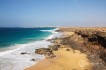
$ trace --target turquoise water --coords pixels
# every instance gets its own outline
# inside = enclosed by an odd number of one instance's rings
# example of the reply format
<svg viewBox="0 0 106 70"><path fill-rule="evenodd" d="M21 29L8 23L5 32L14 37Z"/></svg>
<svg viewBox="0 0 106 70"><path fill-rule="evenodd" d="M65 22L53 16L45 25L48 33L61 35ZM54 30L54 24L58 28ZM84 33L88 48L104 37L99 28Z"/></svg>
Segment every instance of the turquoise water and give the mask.
<svg viewBox="0 0 106 70"><path fill-rule="evenodd" d="M33 65L39 61L45 58L44 57L43 55L39 55L35 53L35 50L38 48L46 48L50 45L53 44L49 41L47 40L50 39L56 36L57 36L58 33L55 30L59 29L57 28L0 28L0 70L23 70L28 67ZM23 52L30 53L28 54L22 55L21 53ZM36 59L36 61L31 61L32 59Z"/></svg>
<svg viewBox="0 0 106 70"><path fill-rule="evenodd" d="M52 30L55 28L0 28L0 48L4 48L8 47L12 45L18 44L22 44L34 41L39 40L41 40L47 37L52 34L51 32L47 31L39 31L42 30Z"/></svg>

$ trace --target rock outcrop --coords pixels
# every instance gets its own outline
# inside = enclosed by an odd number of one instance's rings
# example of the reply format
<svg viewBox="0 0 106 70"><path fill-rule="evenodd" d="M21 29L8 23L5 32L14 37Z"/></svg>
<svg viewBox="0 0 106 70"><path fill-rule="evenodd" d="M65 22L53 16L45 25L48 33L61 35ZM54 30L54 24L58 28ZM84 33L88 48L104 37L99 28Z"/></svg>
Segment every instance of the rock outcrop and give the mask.
<svg viewBox="0 0 106 70"><path fill-rule="evenodd" d="M40 49L36 49L35 52L35 53L39 54L44 55L47 57L45 58L50 58L57 57L53 54L53 50L52 50L49 48L38 48Z"/></svg>

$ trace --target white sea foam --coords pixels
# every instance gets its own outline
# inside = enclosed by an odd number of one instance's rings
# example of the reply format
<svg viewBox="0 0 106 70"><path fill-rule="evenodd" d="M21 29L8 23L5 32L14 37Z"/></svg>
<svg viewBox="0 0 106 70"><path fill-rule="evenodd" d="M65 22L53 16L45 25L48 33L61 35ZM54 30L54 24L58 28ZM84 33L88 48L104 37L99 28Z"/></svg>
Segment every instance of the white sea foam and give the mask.
<svg viewBox="0 0 106 70"><path fill-rule="evenodd" d="M60 29L58 28L51 30L39 30L45 32L50 32L55 34L59 32L56 32L56 30Z"/></svg>
<svg viewBox="0 0 106 70"><path fill-rule="evenodd" d="M59 33L54 31L58 29L53 29L55 30L42 30L44 31L48 31L54 33L48 37L44 40L32 42L25 44L17 44L13 46L14 48L15 49L11 49L7 51L1 52L0 53L0 70L23 70L23 69L28 67L34 64L35 64L35 62L31 61L31 59L34 59L32 58L36 59L36 63L39 61L40 60L44 58L44 56L36 54L35 53L35 49L39 48L43 48L41 47L45 48L49 47L47 46L51 44L48 40L47 42L47 39L52 39L55 35L55 34ZM29 53L31 54L27 54L23 55L21 53L23 52Z"/></svg>
<svg viewBox="0 0 106 70"><path fill-rule="evenodd" d="M21 47L13 50L11 50L4 52L5 53L1 56L3 57L0 57L0 70L23 70L23 69L32 65L36 63L30 60L33 59L33 58L37 60L36 62L44 58L44 56L35 54L35 49L43 47L47 48L49 44L50 46L51 43L45 40L41 40L43 41L38 41L30 43L18 45L15 46L19 47ZM23 55L21 53L23 52L29 53L31 54L27 54Z"/></svg>
<svg viewBox="0 0 106 70"><path fill-rule="evenodd" d="M54 33L45 39L47 40L48 39L51 39L57 34L59 33L55 31L59 29L60 28L55 28L57 29L49 30L39 30L45 32L49 32Z"/></svg>

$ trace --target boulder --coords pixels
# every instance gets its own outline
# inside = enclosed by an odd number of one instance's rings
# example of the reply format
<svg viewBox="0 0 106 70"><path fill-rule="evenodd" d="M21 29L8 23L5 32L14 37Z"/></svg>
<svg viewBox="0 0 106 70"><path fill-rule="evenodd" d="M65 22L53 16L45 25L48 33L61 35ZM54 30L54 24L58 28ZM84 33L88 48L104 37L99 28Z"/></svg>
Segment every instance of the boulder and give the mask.
<svg viewBox="0 0 106 70"><path fill-rule="evenodd" d="M35 61L37 60L33 58L32 60L31 58L31 61Z"/></svg>
<svg viewBox="0 0 106 70"><path fill-rule="evenodd" d="M43 55L45 55L46 58L50 58L57 57L53 54L53 50L52 50L49 48L38 48L40 49L36 49L35 53Z"/></svg>
<svg viewBox="0 0 106 70"><path fill-rule="evenodd" d="M53 53L51 52L53 51L48 48L38 48L40 49L36 49L35 53L43 55L44 53L44 55L48 53L46 52Z"/></svg>
<svg viewBox="0 0 106 70"><path fill-rule="evenodd" d="M25 52L21 52L22 55L29 54L31 53Z"/></svg>

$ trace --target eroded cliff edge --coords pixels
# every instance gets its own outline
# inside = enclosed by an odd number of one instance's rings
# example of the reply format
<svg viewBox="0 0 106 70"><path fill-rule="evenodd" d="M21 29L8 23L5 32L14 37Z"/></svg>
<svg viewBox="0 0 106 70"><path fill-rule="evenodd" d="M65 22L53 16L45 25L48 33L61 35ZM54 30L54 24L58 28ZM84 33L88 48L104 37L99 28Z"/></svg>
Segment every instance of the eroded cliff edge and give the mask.
<svg viewBox="0 0 106 70"><path fill-rule="evenodd" d="M106 29L105 27L103 28L61 28L58 30L57 30L58 32L67 33L71 32L75 33L72 35L68 35L68 34L65 36L60 37L62 38L57 38L50 40L50 41L55 44L48 47L49 48L44 48L36 49L36 51L35 52L39 54L43 54L47 57L45 58L52 58L56 57L54 53L52 52L54 51L58 51L59 48L62 48L61 45L65 45L65 47L67 47L67 50L65 51L71 51L68 48L71 48L72 48L74 53L75 50L79 50L83 53L87 54L87 57L92 65L92 68L90 69L95 70L106 70Z"/></svg>

